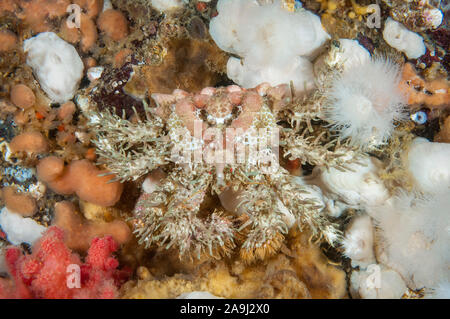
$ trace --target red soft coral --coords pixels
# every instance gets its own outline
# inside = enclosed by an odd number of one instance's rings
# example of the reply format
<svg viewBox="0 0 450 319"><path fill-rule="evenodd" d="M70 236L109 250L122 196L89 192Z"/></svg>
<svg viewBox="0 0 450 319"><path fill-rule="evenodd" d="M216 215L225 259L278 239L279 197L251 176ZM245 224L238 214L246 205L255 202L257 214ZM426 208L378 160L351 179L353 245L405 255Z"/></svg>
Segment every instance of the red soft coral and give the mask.
<svg viewBox="0 0 450 319"><path fill-rule="evenodd" d="M0 298L43 298L60 299L75 298L79 299L94 298L113 298L117 297L120 280L129 272L117 270L118 262L111 254L119 248L111 236L96 238L92 241L85 263L81 262L80 257L65 246L64 241L64 233L60 228L50 227L39 241L34 245L32 255L23 255L18 247L7 248L5 256L11 275L11 280L0 279ZM72 275L68 271L70 265L75 268L80 267L80 288L70 288L68 284L68 275Z"/></svg>

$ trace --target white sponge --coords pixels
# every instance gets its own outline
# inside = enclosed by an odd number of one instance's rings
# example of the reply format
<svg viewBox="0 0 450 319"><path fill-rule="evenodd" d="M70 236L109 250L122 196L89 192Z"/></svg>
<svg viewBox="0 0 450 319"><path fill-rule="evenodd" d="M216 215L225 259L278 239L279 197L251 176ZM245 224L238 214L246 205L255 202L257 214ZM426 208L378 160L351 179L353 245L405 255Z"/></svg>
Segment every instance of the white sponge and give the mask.
<svg viewBox="0 0 450 319"><path fill-rule="evenodd" d="M24 41L24 51L28 54L27 59L27 64L33 69L34 73L38 80L41 87L53 102L63 103L73 98L78 88L78 85L83 75L84 66L82 61L75 48L71 45L60 38L54 32L43 32L34 37Z"/></svg>
<svg viewBox="0 0 450 319"><path fill-rule="evenodd" d="M409 59L416 59L425 54L426 48L424 44L423 39L420 35L409 30L402 24L390 18L389 17L385 23L385 27L383 31L383 37L386 42L392 47L402 52L404 52Z"/></svg>

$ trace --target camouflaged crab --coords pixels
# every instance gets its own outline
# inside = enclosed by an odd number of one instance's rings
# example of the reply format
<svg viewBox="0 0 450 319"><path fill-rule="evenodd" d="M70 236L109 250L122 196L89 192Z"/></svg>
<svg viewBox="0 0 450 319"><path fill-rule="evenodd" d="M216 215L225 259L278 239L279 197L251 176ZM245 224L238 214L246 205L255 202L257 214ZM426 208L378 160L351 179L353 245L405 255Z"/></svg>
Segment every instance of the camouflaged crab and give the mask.
<svg viewBox="0 0 450 319"><path fill-rule="evenodd" d="M154 245L178 249L181 257L199 257L205 254L218 258L229 255L237 248L244 259L250 261L265 258L279 249L289 228L295 223L302 227L307 225L317 237L324 238L332 245L341 235L324 213L325 206L319 191L303 183L301 178L292 175L279 164L279 153L312 165L343 166L357 157L357 152L346 145L330 141L326 134L316 132L310 122L319 119L317 106L302 104L302 100L293 97L289 85L271 87L266 83L252 89L243 89L235 85L218 88L206 88L195 95L178 89L171 94L152 94L156 107L146 107L144 120L136 114L132 122L109 111L98 112L90 115L91 125L97 135L96 142L99 158L120 181L135 180L147 174L148 185L136 204L132 220L139 242L147 247ZM295 127L290 126L290 119L295 119Z"/></svg>

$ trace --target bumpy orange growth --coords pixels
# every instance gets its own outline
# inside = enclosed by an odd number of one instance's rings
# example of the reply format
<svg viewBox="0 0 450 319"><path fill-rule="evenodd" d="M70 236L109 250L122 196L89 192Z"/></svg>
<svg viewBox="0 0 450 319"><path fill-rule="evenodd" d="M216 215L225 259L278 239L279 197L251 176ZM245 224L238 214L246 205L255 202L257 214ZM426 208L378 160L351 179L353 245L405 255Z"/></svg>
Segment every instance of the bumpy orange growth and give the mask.
<svg viewBox="0 0 450 319"><path fill-rule="evenodd" d="M16 189L10 186L11 187L6 187L2 189L2 196L6 206L9 210L27 217L35 214L37 210L36 200L30 196L24 193L18 193Z"/></svg>
<svg viewBox="0 0 450 319"><path fill-rule="evenodd" d="M13 138L9 145L12 152L15 153L19 152L34 153L39 154L47 152L49 147L48 143L44 136L38 132L25 132Z"/></svg>
<svg viewBox="0 0 450 319"><path fill-rule="evenodd" d="M64 122L64 123L68 123L71 122L74 112L75 114L76 108L76 107L74 103L70 101L68 102L67 102L61 106L60 107L57 112L58 119Z"/></svg>
<svg viewBox="0 0 450 319"><path fill-rule="evenodd" d="M83 13L81 16L80 32L81 30L81 48L83 52L88 52L94 45L98 38L98 35L97 28L93 20Z"/></svg>
<svg viewBox="0 0 450 319"><path fill-rule="evenodd" d="M447 116L447 117L444 122L439 133L435 136L434 141L437 142L446 143L450 143L450 116Z"/></svg>
<svg viewBox="0 0 450 319"><path fill-rule="evenodd" d="M421 78L416 72L413 65L409 63L406 63L403 70L402 79L400 85L401 90L408 95L408 104L412 105L419 104L424 104L431 108L439 107L450 104L450 89L449 82L445 79L439 79L428 82Z"/></svg>
<svg viewBox="0 0 450 319"><path fill-rule="evenodd" d="M123 185L119 182L108 183L115 175L101 176L97 176L108 171L97 169L95 165L88 160L80 160L71 162L68 166L64 167L62 160L56 157L52 156L41 160L37 166L37 170L38 178L44 182L54 191L59 194L69 195L75 192L82 200L102 206L112 206L116 204L120 198L123 190Z"/></svg>
<svg viewBox="0 0 450 319"><path fill-rule="evenodd" d="M118 244L123 244L129 241L131 235L131 231L126 223L118 220L107 223L100 223L83 220L72 203L67 201L56 203L55 208L55 218L53 224L61 228L65 231L65 244L71 249L79 251L87 251L92 240L97 237L102 237L110 234Z"/></svg>
<svg viewBox="0 0 450 319"><path fill-rule="evenodd" d="M17 106L24 109L27 109L33 106L35 103L36 98L32 90L27 86L22 84L17 84L19 85L16 85L11 89L10 96L11 101Z"/></svg>
<svg viewBox="0 0 450 319"><path fill-rule="evenodd" d="M1 30L0 33L0 52L5 52L13 50L17 46L18 40L16 35L12 32L8 30Z"/></svg>
<svg viewBox="0 0 450 319"><path fill-rule="evenodd" d="M116 41L120 41L128 35L128 23L125 17L122 12L113 9L109 9L101 13L98 19L97 24L100 30L113 40Z"/></svg>
<svg viewBox="0 0 450 319"><path fill-rule="evenodd" d="M48 20L54 18L63 17L66 13L67 8L70 4L70 0L18 0L17 2L21 10L16 13L18 17L31 27L36 33L48 31L50 30L51 26Z"/></svg>

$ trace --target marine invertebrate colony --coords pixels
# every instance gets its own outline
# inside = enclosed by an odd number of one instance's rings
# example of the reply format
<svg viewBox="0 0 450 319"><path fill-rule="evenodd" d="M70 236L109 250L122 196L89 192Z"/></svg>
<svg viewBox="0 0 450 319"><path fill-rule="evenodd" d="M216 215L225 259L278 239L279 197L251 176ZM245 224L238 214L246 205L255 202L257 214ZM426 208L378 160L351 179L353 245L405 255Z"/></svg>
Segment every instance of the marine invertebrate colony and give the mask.
<svg viewBox="0 0 450 319"><path fill-rule="evenodd" d="M426 81L420 77L414 67L411 63L406 63L403 68L402 75L402 79L400 84L400 88L408 97L408 104L413 108L422 104L431 109L438 109L447 107L450 102L450 85L448 79L437 79L430 81Z"/></svg>
<svg viewBox="0 0 450 319"><path fill-rule="evenodd" d="M24 51L28 52L27 63L32 67L39 82L42 88L53 101L60 103L66 102L72 98L78 88L78 85L83 75L83 63L75 48L60 38L54 32L44 32L24 42Z"/></svg>
<svg viewBox="0 0 450 319"><path fill-rule="evenodd" d="M274 93L280 90L285 93L286 87L272 88L265 84L255 89L246 90L234 85L221 88L206 88L194 95L177 89L171 94L152 94L158 107L146 110L146 119L131 122L108 111L90 113L92 127L97 134L96 143L100 160L121 180L134 180L158 168L166 169L167 173L154 187L146 187L152 193L143 193L137 203L132 220L141 243L148 247L155 243L161 246L179 248L180 255L199 257L205 254L217 257L230 254L233 248L241 244L240 250L241 256L250 261L272 254L280 247L289 223L285 216L293 216L300 226L309 226L315 234L333 243L340 234L321 212L324 205L317 196L310 196L311 187L295 181L294 177L278 164L279 149L277 117L283 106ZM203 204L211 194L219 195L228 189L238 197L240 216L233 216L232 212L226 212L220 206L205 215Z"/></svg>
<svg viewBox="0 0 450 319"><path fill-rule="evenodd" d="M65 168L63 159L53 156L41 159L37 166L37 172L38 178L44 182L54 191L59 194L69 194L76 193L82 199L95 204L103 206L112 206L119 201L121 195L123 190L123 185L117 182L111 182L113 177L109 176L100 176L109 172L98 170L93 163L86 159L72 162Z"/></svg>
<svg viewBox="0 0 450 319"><path fill-rule="evenodd" d="M282 7L282 1L277 0L272 3L260 4L264 2L240 0L219 0L217 6L219 15L212 19L210 25L210 32L213 39L220 48L241 58L230 57L227 66L227 75L236 83L246 88L252 88L263 82L267 82L274 86L292 81L297 92L301 93L314 87L314 77L310 60L317 52L329 37L321 25L320 18L307 10L300 10L296 12L290 12Z"/></svg>
<svg viewBox="0 0 450 319"><path fill-rule="evenodd" d="M400 51L404 52L408 58L413 59L419 58L421 56L426 53L426 48L423 42L423 38L419 35L409 30L404 26L398 22L390 18L388 18L386 22L385 27L383 31L383 37L388 44L393 47Z"/></svg>
<svg viewBox="0 0 450 319"><path fill-rule="evenodd" d="M446 143L430 142L423 138L416 138L413 141L408 151L407 166L415 182L415 189L421 192L431 194L437 194L448 193L450 189L450 169L449 165L450 149L450 145Z"/></svg>
<svg viewBox="0 0 450 319"><path fill-rule="evenodd" d="M111 254L117 250L117 245L111 237L95 238L92 242L85 263L81 263L80 256L71 252L64 244L63 239L64 235L61 229L52 226L33 247L33 253L29 255L23 255L18 247L9 247L6 252L6 259L12 280L0 278L0 298L43 298L64 299L73 298L77 299L100 298L109 299L117 297L121 273L117 270L118 262ZM67 271L70 267L78 267L81 277L79 282L73 281L72 285L79 285L78 289L73 289L68 283Z"/></svg>
<svg viewBox="0 0 450 319"><path fill-rule="evenodd" d="M8 239L12 244L18 245L24 242L32 244L40 238L42 233L47 229L30 218L25 218L18 213L10 211L8 208L4 207L0 213L0 225L4 232L5 232Z"/></svg>
<svg viewBox="0 0 450 319"><path fill-rule="evenodd" d="M442 283L448 282L450 275L449 267L450 257L448 248L449 236L449 225L448 210L450 198L447 193L419 198L409 194L403 193L388 200L385 204L368 209L368 214L374 219L379 230L380 240L376 248L377 257L380 262L397 271L409 286L416 289L426 287L435 287Z"/></svg>
<svg viewBox="0 0 450 319"><path fill-rule="evenodd" d="M385 267L380 267L378 272L379 276L378 288L374 285L373 278L373 268L362 270L352 272L351 281L351 291L354 298L360 297L366 299L400 299L407 290L407 288L403 280L399 274L393 270Z"/></svg>
<svg viewBox="0 0 450 319"><path fill-rule="evenodd" d="M345 237L342 243L344 248L344 252L346 256L352 259L352 263L361 267L374 263L375 259L373 248L373 229L370 216L365 215L356 217L352 222L349 228L347 229Z"/></svg>
<svg viewBox="0 0 450 319"><path fill-rule="evenodd" d="M212 263L203 263L197 267L195 276L187 276L178 273L174 276L166 277L151 276L155 267L143 267L138 271L139 281L126 286L123 298L137 299L148 298L174 298L191 291L207 291L216 296L224 298L264 298L277 299L286 298L290 299L301 298L343 298L346 294L345 271L324 262L325 258L317 245L309 240L310 236L309 232L301 232L293 231L291 235L294 239L287 242L288 249L293 253L286 255L281 252L276 256L248 266L243 260L238 259L231 263L224 260L216 261Z"/></svg>

